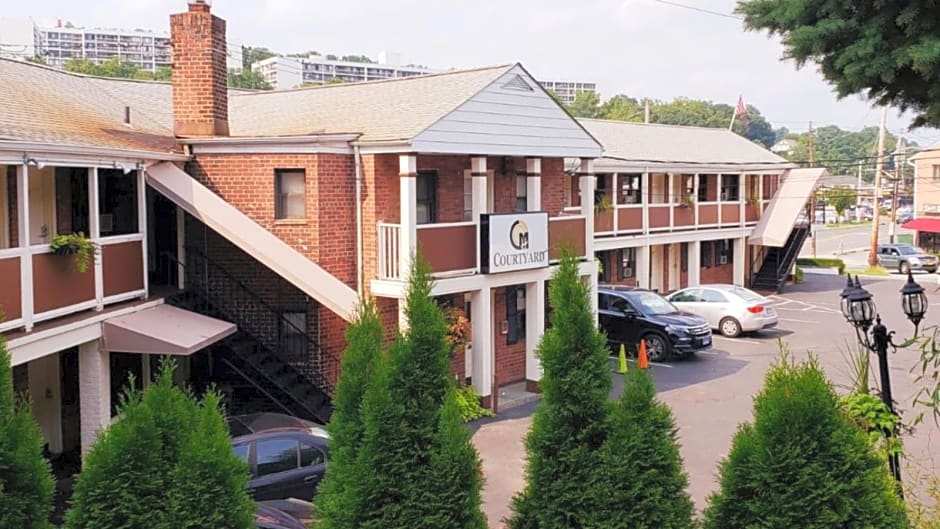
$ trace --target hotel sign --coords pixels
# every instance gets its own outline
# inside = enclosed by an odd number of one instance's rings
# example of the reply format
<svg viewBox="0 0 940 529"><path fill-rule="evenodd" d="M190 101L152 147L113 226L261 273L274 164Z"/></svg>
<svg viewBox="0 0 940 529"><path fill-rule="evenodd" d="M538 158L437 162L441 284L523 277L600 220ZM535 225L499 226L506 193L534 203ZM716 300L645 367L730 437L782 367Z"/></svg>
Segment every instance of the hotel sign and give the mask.
<svg viewBox="0 0 940 529"><path fill-rule="evenodd" d="M482 214L480 222L480 260L482 273L498 273L547 267L549 263L548 224L548 214L544 212L531 212L527 213L495 214Z"/></svg>

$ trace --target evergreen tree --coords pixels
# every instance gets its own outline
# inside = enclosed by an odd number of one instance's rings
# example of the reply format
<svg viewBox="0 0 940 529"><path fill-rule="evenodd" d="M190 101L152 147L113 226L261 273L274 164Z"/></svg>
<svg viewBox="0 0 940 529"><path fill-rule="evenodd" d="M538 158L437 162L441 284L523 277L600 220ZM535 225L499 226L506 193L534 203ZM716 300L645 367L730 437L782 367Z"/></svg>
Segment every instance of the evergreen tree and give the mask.
<svg viewBox="0 0 940 529"><path fill-rule="evenodd" d="M705 529L730 529L760 527L770 529L800 527L806 529L844 528L848 527L890 529L909 528L903 504L896 491L883 460L876 455L865 434L840 413L836 394L815 360L796 365L785 356L766 374L764 387L754 400L754 422L742 425L734 437L729 455L720 465L720 490L711 497L705 513Z"/></svg>
<svg viewBox="0 0 940 529"><path fill-rule="evenodd" d="M38 529L50 527L48 520L51 511L54 483L49 464L42 456L43 439L40 430L31 416L28 403L25 399L18 402L13 390L11 360L2 336L0 336L0 529Z"/></svg>
<svg viewBox="0 0 940 529"><path fill-rule="evenodd" d="M171 507L164 528L169 529L200 529L205 528L252 529L255 506L247 491L249 475L247 466L232 450L231 440L221 407L220 396L214 392L209 392L204 397L199 408L195 429L183 445L174 469L172 490L167 501Z"/></svg>
<svg viewBox="0 0 940 529"><path fill-rule="evenodd" d="M613 413L610 436L602 449L593 492L597 495L595 504L600 505L609 502L606 509L597 509L595 522L589 526L613 529L684 529L692 527L693 504L687 492L688 478L683 469L677 438L677 431L669 407L656 399L653 379L647 370L633 369L628 372L623 393Z"/></svg>
<svg viewBox="0 0 940 529"><path fill-rule="evenodd" d="M358 456L357 475L361 488L363 507L361 527L365 529L483 529L485 525L480 508L481 473L479 459L466 431L460 424L455 399L453 382L449 375L449 346L446 340L446 326L442 312L431 297L432 281L428 265L419 258L411 271L406 301L407 331L395 341L388 356L377 365L363 403L364 439Z"/></svg>
<svg viewBox="0 0 940 529"><path fill-rule="evenodd" d="M566 253L550 283L549 295L552 312L551 318L552 326L543 335L537 350L543 369L541 402L533 418L532 428L526 440L527 457L525 489L512 500L513 515L509 522L512 529L538 529L583 527L598 515L597 496L588 485L594 483L597 470L602 463L600 451L608 437L611 406L608 400L611 384L606 339L598 332L591 309L590 290L579 276L577 259ZM624 472L620 479L631 479Z"/></svg>
<svg viewBox="0 0 940 529"><path fill-rule="evenodd" d="M357 529L360 523L359 516L362 512L361 495L357 487L359 480L355 466L364 433L361 411L364 396L375 367L381 357L383 329L374 303L366 300L361 303L355 318L346 332L347 347L343 353L339 378L333 400L334 410L329 424L330 438L330 457L325 478L318 488L315 500L319 529Z"/></svg>

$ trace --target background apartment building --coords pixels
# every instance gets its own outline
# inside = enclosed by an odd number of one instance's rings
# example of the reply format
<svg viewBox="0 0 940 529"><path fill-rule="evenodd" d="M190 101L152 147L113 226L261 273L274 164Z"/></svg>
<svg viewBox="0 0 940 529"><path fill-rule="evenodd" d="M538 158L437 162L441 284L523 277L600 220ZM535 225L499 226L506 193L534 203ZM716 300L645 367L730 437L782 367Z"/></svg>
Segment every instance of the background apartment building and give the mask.
<svg viewBox="0 0 940 529"><path fill-rule="evenodd" d="M597 93L596 83L592 83L576 81L538 81L546 89L554 92L563 103L568 104L573 103L578 92L582 92Z"/></svg>

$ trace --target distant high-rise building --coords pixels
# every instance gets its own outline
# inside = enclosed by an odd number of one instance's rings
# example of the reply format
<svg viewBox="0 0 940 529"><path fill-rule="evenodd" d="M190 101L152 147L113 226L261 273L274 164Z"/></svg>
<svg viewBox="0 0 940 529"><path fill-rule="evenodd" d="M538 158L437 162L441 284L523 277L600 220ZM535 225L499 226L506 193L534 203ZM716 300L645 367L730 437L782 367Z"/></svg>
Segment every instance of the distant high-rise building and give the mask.
<svg viewBox="0 0 940 529"><path fill-rule="evenodd" d="M578 92L584 92L597 93L597 88L595 83L568 81L539 81L544 88L555 93L561 101L567 104L571 104L575 99Z"/></svg>
<svg viewBox="0 0 940 529"><path fill-rule="evenodd" d="M168 32L157 32L139 29L108 29L75 27L70 24L57 21L51 24L37 24L31 20L0 18L0 57L41 57L48 65L61 68L71 59L85 59L97 64L114 58L134 64L142 70L151 72L162 67L170 67L172 63L172 49ZM228 42L228 68L242 70L242 52L240 44Z"/></svg>
<svg viewBox="0 0 940 529"><path fill-rule="evenodd" d="M423 66L399 66L400 58L395 54L383 53L379 56L380 62L354 62L330 59L317 55L312 55L305 57L295 57L277 56L253 63L252 69L259 72L272 87L282 89L292 88L305 84L326 84L332 82L358 82L423 75L436 72Z"/></svg>

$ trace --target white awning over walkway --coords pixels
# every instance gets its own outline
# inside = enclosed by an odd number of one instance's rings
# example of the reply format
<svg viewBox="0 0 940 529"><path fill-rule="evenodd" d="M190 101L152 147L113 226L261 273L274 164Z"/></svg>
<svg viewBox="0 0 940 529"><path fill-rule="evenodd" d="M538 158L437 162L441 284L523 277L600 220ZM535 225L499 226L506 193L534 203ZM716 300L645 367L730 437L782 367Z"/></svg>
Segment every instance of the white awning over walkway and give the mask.
<svg viewBox="0 0 940 529"><path fill-rule="evenodd" d="M748 244L776 247L783 247L786 243L795 224L807 202L812 195L820 178L827 172L824 168L803 168L789 170L783 179L779 188L748 239Z"/></svg>

